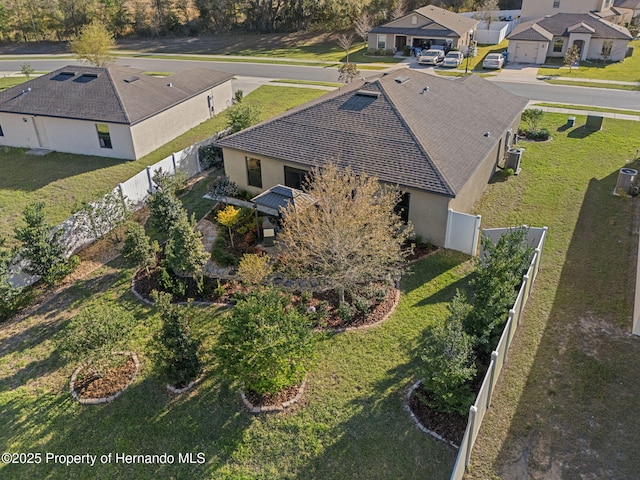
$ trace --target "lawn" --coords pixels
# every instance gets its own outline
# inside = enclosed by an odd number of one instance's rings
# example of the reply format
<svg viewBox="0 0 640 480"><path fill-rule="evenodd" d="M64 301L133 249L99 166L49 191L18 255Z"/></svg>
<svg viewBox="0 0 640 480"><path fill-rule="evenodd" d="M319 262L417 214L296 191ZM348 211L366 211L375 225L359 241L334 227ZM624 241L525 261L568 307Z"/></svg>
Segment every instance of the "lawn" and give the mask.
<svg viewBox="0 0 640 480"><path fill-rule="evenodd" d="M558 108L587 111L594 112L604 112L617 114L636 115L636 116L640 115L640 111L636 110L629 110L610 108L598 107L586 106L582 105L560 104L556 103L536 102L535 106Z"/></svg>
<svg viewBox="0 0 640 480"><path fill-rule="evenodd" d="M556 77L549 79L545 79L546 83L558 85L579 86L591 88L602 88L623 90L632 91L636 91L640 90L640 85L632 85L622 84L606 83L585 81L583 82L575 80L568 80L556 79Z"/></svg>
<svg viewBox="0 0 640 480"><path fill-rule="evenodd" d="M0 78L0 91L2 91L12 87L20 84L28 80L26 77L4 77Z"/></svg>
<svg viewBox="0 0 640 480"><path fill-rule="evenodd" d="M44 462L39 465L0 465L1 479L45 478L230 479L360 478L367 479L448 479L456 451L418 431L403 407L404 392L416 376L416 347L426 326L446 312L444 308L471 268L467 256L446 251L418 262L402 282L403 297L397 311L389 320L375 329L325 336L320 342L318 358L308 377L308 387L301 406L285 414L249 415L239 397L238 386L225 380L211 351L226 313L214 307L199 307L194 330L204 341L205 379L190 393L174 398L167 395L155 371L148 339L160 324L153 310L135 300L130 291L131 271L116 260L77 283L48 304L18 322L0 325L0 422L0 442L8 452L114 455L110 463L93 467L78 465L68 467ZM83 407L71 399L67 381L75 366L58 357L52 341L68 319L91 298L104 297L115 299L139 319L130 347L138 352L143 369L130 388L111 405ZM176 459L174 464L130 465L115 462L115 454L156 454L171 453ZM178 453L204 453L205 464L179 464Z"/></svg>
<svg viewBox="0 0 640 480"><path fill-rule="evenodd" d="M553 68L543 67L538 70L538 75L543 76L554 76L595 79L600 80L610 80L636 82L640 82L640 40L634 40L628 44L634 48L634 54L630 57L620 62L606 64L602 62L590 61L586 61L580 62L579 68L574 69L570 72L568 68Z"/></svg>
<svg viewBox="0 0 640 480"><path fill-rule="evenodd" d="M226 119L223 114L206 121L150 154L136 161L124 161L101 157L96 157L53 152L43 157L26 155L24 149L0 148L0 157L3 167L3 173L0 177L0 237L10 237L15 226L19 223L22 211L27 204L41 200L47 204L46 212L51 223L59 223L69 216L76 201L86 200L115 187L117 183L126 180L148 166L225 128ZM282 112L326 93L322 90L291 87L263 86L246 96L245 102L260 104L263 119L269 118Z"/></svg>
<svg viewBox="0 0 640 480"><path fill-rule="evenodd" d="M585 116L578 115L575 128L563 130L567 115L547 113L544 125L552 132L553 140L546 143L524 143L522 174L492 184L475 210L482 215L484 227L525 224L550 227L540 271L521 326L511 347L507 364L482 427L472 458L471 479L508 478L636 478L640 467L640 417L634 414L640 387L636 380L640 362L640 344L637 338L629 336L635 278L638 220L638 199L612 196L619 169L624 166L639 167L639 162L629 163L635 156L640 125L636 122L605 119L603 131L589 133L584 131Z"/></svg>

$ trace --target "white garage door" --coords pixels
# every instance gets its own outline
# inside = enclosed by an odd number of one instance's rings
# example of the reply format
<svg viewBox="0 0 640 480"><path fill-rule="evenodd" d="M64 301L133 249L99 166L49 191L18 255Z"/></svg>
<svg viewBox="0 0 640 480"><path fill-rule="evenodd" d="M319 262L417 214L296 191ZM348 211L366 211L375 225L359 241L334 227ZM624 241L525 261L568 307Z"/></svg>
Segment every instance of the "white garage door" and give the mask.
<svg viewBox="0 0 640 480"><path fill-rule="evenodd" d="M526 42L520 41L516 43L515 55L513 61L517 63L536 63L538 52L538 42Z"/></svg>

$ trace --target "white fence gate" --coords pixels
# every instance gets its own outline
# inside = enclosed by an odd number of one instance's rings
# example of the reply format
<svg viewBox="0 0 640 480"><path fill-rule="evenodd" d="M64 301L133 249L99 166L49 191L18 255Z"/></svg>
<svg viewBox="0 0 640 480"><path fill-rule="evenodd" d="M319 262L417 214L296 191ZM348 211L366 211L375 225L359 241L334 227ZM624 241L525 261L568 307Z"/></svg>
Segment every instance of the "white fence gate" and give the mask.
<svg viewBox="0 0 640 480"><path fill-rule="evenodd" d="M447 222L445 242L445 248L462 252L472 256L476 256L480 230L481 215L471 215L454 211L449 208Z"/></svg>

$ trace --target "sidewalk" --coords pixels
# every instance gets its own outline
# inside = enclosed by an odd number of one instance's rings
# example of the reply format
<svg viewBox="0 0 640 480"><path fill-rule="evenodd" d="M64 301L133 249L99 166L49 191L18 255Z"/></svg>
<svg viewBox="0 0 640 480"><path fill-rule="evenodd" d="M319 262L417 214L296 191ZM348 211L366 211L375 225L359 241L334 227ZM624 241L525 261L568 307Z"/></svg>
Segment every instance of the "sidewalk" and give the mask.
<svg viewBox="0 0 640 480"><path fill-rule="evenodd" d="M610 118L622 120L640 121L640 111L635 115L625 114L621 113L607 112L584 110L579 110L568 108L561 108L541 106L536 105L536 101L531 101L526 108L534 108L542 110L546 112L555 113L562 113L573 116L580 115L587 115L591 114L601 116L605 118Z"/></svg>

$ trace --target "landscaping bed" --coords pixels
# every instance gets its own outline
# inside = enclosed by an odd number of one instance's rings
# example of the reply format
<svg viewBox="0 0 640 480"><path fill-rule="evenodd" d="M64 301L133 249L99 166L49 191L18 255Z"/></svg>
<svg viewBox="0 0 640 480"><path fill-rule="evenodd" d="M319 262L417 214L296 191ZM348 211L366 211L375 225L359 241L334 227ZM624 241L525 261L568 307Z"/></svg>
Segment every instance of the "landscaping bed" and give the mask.
<svg viewBox="0 0 640 480"><path fill-rule="evenodd" d="M120 393L127 388L132 381L138 368L133 356L127 354L121 362L109 368L102 374L97 373L89 368L85 367L79 368L73 378L72 383L72 391L80 400L95 399L106 399Z"/></svg>

